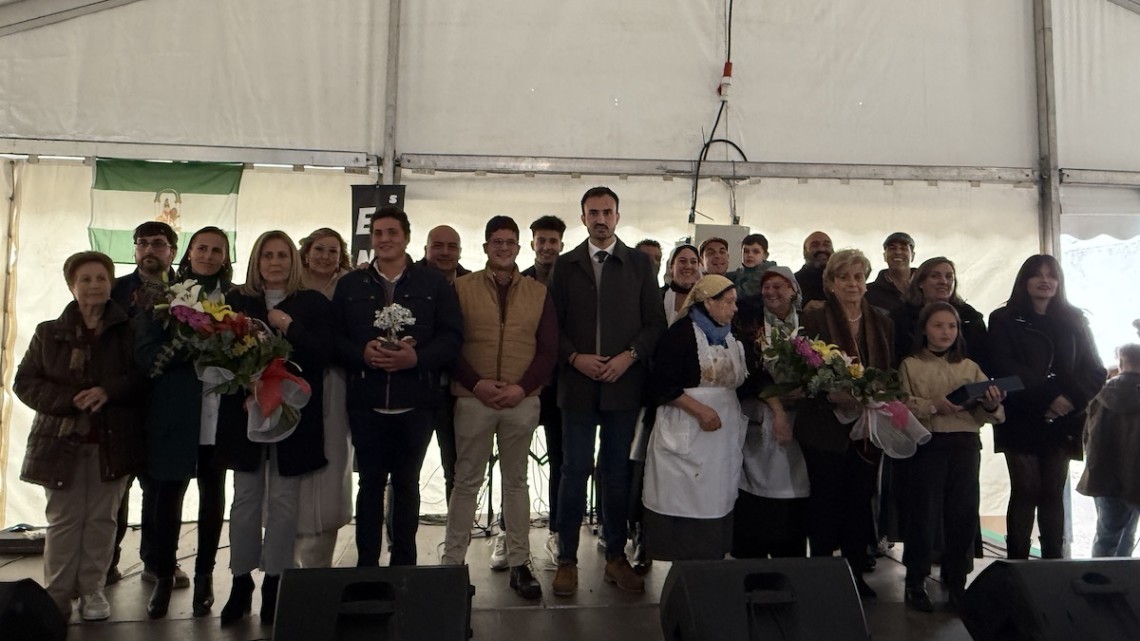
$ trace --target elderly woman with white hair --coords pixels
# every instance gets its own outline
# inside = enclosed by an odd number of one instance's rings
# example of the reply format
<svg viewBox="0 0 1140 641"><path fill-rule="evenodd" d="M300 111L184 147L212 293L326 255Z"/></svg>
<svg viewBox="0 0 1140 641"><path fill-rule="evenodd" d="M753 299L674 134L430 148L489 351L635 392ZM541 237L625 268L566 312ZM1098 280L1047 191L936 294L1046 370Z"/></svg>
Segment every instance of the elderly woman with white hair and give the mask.
<svg viewBox="0 0 1140 641"><path fill-rule="evenodd" d="M735 392L747 376L744 348L731 333L731 323L736 311L736 289L731 281L720 275L707 275L697 282L689 293L680 318L672 324L660 340L655 353L652 391L659 405L645 463L644 518L646 552L650 558L664 560L720 559L730 550L732 541L732 514L741 472L746 422Z"/></svg>

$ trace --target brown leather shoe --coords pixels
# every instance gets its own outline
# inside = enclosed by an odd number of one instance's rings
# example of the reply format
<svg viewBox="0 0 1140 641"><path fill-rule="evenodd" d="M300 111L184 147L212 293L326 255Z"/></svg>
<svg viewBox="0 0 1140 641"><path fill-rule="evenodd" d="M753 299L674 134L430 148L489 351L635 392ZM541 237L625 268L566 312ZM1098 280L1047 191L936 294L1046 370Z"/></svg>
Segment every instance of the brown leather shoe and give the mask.
<svg viewBox="0 0 1140 641"><path fill-rule="evenodd" d="M644 581L642 577L636 574L626 558L622 557L607 561L604 574L604 580L614 584L623 591L638 593L644 592Z"/></svg>
<svg viewBox="0 0 1140 641"><path fill-rule="evenodd" d="M568 562L561 562L558 566L552 585L552 590L555 596L572 596L576 591L578 583L578 573L576 564Z"/></svg>

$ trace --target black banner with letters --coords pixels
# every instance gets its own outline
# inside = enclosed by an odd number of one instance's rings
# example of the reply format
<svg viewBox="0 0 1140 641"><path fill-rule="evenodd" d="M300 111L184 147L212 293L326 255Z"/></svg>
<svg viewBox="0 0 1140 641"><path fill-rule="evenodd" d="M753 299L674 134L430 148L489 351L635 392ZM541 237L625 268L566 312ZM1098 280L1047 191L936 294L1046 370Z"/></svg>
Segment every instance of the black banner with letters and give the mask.
<svg viewBox="0 0 1140 641"><path fill-rule="evenodd" d="M369 223L373 214L382 206L392 205L403 209L405 194L405 185L372 184L368 185L352 185L352 237L350 242L351 262L355 265L370 262L373 257L369 229Z"/></svg>

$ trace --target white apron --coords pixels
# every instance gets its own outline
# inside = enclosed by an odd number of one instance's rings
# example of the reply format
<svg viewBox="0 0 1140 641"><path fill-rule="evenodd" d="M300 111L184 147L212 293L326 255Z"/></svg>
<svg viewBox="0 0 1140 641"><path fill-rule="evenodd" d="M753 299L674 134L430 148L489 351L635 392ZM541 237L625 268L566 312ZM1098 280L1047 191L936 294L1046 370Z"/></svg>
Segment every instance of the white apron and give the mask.
<svg viewBox="0 0 1140 641"><path fill-rule="evenodd" d="M656 420L649 442L645 471L643 502L646 508L663 515L688 518L711 519L724 517L733 510L742 469L743 449L747 421L742 412L735 391L747 376L743 346L730 335L727 339L727 347L710 346L701 330L694 325L702 379L698 387L685 389L685 394L717 411L722 427L714 432L703 431L694 417L671 404L657 408Z"/></svg>

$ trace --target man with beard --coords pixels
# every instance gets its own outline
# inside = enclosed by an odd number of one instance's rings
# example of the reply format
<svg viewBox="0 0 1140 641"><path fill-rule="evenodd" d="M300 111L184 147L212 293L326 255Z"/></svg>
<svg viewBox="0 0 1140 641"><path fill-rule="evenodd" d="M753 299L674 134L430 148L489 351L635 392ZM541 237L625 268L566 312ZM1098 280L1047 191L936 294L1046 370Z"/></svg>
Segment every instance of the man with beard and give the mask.
<svg viewBox="0 0 1140 641"><path fill-rule="evenodd" d="M165 275L167 282L173 282L175 272L170 268L177 249L177 234L167 223L148 221L139 225L133 232L135 251L136 271L115 280L110 298L120 304L131 318L148 307L148 298L142 288L145 283L161 283ZM143 579L152 583L155 579L149 563L150 535L153 530L150 520L153 514L153 493L149 491L149 479L144 475L137 476L143 491L140 542L140 558L144 563ZM117 529L113 557L107 573L106 585L111 585L122 579L122 572L117 568L121 555L121 544L128 526L130 489L133 479L128 482L117 516ZM185 588L189 587L189 577L176 566L174 588Z"/></svg>
<svg viewBox="0 0 1140 641"><path fill-rule="evenodd" d="M581 199L581 221L589 231L589 239L557 260L551 286L560 332L559 402L563 415L564 466L560 488L558 518L559 552L558 567L552 586L555 596L570 596L576 592L578 551L582 516L585 510L587 478L594 469L595 435L600 425L600 444L596 480L601 494L606 548L605 580L628 592L644 592L644 583L629 564L625 554L630 493L630 448L642 401L643 384L647 369L645 362L665 328L664 309L647 256L621 243L614 233L620 220L617 194L603 186L588 190Z"/></svg>
<svg viewBox="0 0 1140 641"><path fill-rule="evenodd" d="M832 242L829 236L821 231L815 231L806 238L803 244L804 265L795 275L797 281L800 286L804 310L809 309L808 304L813 301L826 301L823 283L823 272L828 260L834 251Z"/></svg>
<svg viewBox="0 0 1140 641"><path fill-rule="evenodd" d="M866 298L871 305L881 309L889 316L905 304L905 294L909 285L911 276L916 270L910 266L914 258L914 239L906 232L895 232L888 236L883 244L884 251L883 256L889 268L880 271L875 281L868 283Z"/></svg>
<svg viewBox="0 0 1140 641"><path fill-rule="evenodd" d="M539 395L540 405L539 421L544 430L548 468L548 525L550 534L545 545L546 552L551 558L551 562L556 564L558 557L557 516L558 496L563 459L562 452L562 415L558 407L556 377L552 376ZM566 223L556 216L548 215L537 219L529 225L533 236L529 244L535 255L535 264L523 271L522 275L532 278L549 287L554 266L564 247L563 237L566 227ZM496 552L500 545L496 542Z"/></svg>

